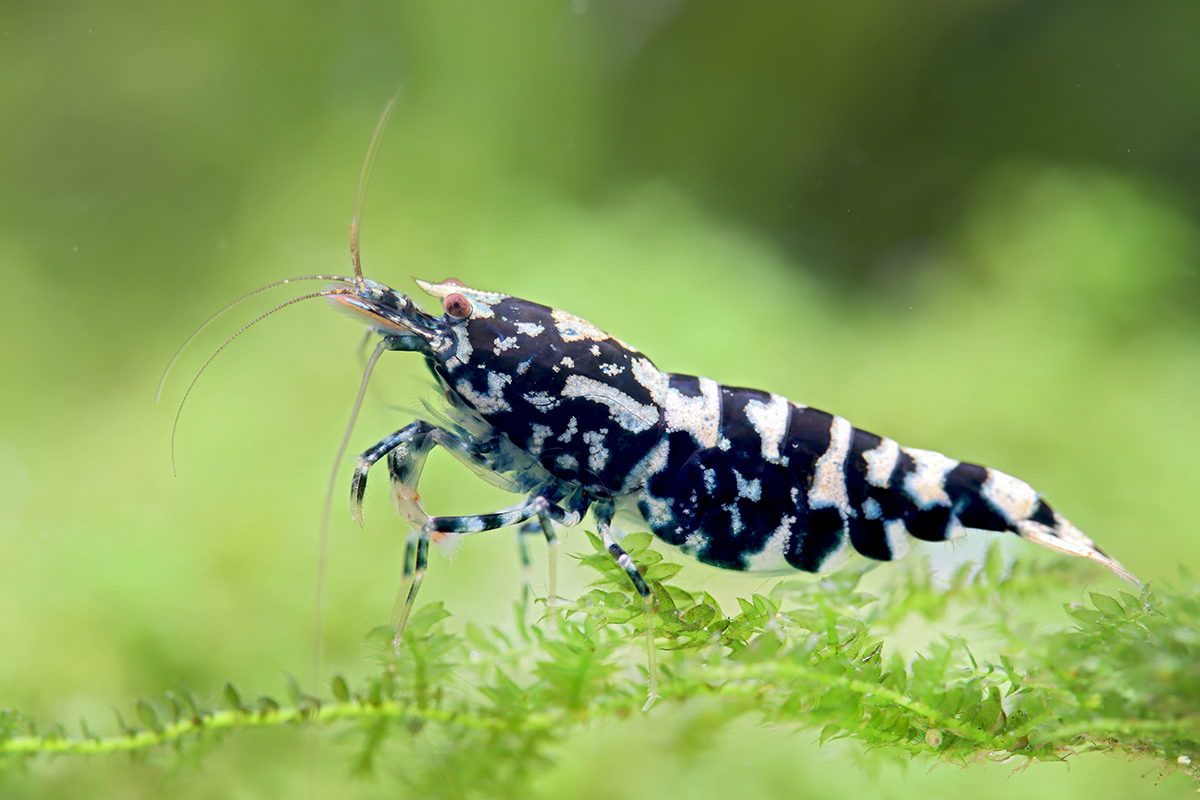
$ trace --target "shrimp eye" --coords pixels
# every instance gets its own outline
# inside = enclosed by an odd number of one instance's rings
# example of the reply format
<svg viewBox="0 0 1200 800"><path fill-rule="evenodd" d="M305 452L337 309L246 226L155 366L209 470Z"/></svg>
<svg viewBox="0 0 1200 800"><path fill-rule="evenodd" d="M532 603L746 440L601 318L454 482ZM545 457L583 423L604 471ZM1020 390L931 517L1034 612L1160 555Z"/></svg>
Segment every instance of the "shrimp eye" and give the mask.
<svg viewBox="0 0 1200 800"><path fill-rule="evenodd" d="M470 316L472 309L470 301L460 293L452 293L443 298L443 308L446 314L456 319L465 319Z"/></svg>
<svg viewBox="0 0 1200 800"><path fill-rule="evenodd" d="M456 278L450 277L441 282L444 285L451 285L460 286L460 287L464 285L461 280Z"/></svg>

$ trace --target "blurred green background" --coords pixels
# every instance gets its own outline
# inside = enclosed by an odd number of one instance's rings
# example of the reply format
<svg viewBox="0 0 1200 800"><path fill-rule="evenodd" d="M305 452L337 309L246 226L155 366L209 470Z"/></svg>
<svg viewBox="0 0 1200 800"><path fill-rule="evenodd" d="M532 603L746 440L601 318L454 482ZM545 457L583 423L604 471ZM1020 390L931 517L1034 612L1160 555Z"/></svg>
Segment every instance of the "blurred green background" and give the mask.
<svg viewBox="0 0 1200 800"><path fill-rule="evenodd" d="M405 86L371 184L362 237L367 275L399 287L448 276L574 311L645 351L663 368L776 391L902 441L1021 475L1143 580L1170 580L1181 563L1196 571L1200 458L1200 74L1200 5L1058 1L729 3L646 0L496 3L64 2L7 3L0 14L0 382L0 701L38 719L111 731L111 710L182 685L204 694L231 679L246 692L284 695L285 675L306 676L317 531L326 480L360 375L359 329L317 301L288 309L243 337L207 370L182 413L171 474L171 419L189 378L227 334L272 304L263 299L224 317L185 354L156 407L154 388L172 352L203 319L230 299L283 276L348 270L346 233L358 169L377 115L399 84ZM940 770L759 727L747 720L697 750L689 708L661 706L651 715L565 741L536 785L547 796L602 797L1007 797L1182 796L1195 790L1178 774L1156 785L1145 764L1089 756L1012 775L1010 764ZM172 758L41 761L3 787L15 796L288 797L304 790L305 752L297 733L239 734L196 767L172 768ZM377 476L362 531L343 512L348 465L338 479L329 565L327 664L353 677L373 669L360 637L387 617L398 580L402 530ZM459 621L503 622L521 587L511 536L503 533L467 542L452 566L436 556L420 600L444 600ZM359 451L402 424L429 386L415 358L387 357L350 448ZM510 500L436 457L421 492L434 513L487 512ZM350 746L330 744L318 754L317 797L399 793L404 763L388 761L377 783L348 782ZM733 596L766 584L693 566L682 582ZM564 559L566 593L586 577ZM1088 587L1063 587L1061 601L1079 599Z"/></svg>

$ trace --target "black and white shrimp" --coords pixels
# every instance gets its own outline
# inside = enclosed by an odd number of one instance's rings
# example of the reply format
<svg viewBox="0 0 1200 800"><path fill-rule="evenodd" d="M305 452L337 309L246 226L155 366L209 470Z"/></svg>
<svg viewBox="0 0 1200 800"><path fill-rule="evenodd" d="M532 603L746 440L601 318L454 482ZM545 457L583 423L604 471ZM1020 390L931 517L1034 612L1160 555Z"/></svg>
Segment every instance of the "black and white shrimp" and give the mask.
<svg viewBox="0 0 1200 800"><path fill-rule="evenodd" d="M577 526L590 510L601 540L651 609L652 592L620 543L616 519L646 530L698 561L727 570L762 572L829 570L851 551L885 562L907 554L913 540L952 540L972 530L1010 532L1039 545L1097 562L1129 581L1137 580L1026 483L1001 471L910 447L854 427L848 420L757 389L726 386L708 378L663 372L644 354L574 314L501 293L469 288L455 280L416 283L441 303L441 314L428 314L405 294L361 275L357 226L362 180L351 231L353 276L309 276L334 285L284 304L319 296L362 319L379 339L366 374L385 351L408 351L422 355L447 406L392 433L358 456L351 489L352 516L361 524L364 491L371 467L386 459L396 509L410 526L403 575L412 581L395 631L397 649L425 572L429 543L451 545L460 535L519 525L544 536L554 552L557 526ZM426 457L438 445L490 482L525 499L493 514L429 517L419 497L418 484ZM654 696L653 642L649 642L652 703ZM551 604L556 593L552 557L549 592ZM368 174L379 130L363 170Z"/></svg>
<svg viewBox="0 0 1200 800"><path fill-rule="evenodd" d="M971 529L1010 532L1043 546L1096 561L1130 581L1133 577L1052 507L1029 484L997 470L914 448L856 428L845 419L757 389L724 386L708 378L662 372L641 352L570 313L511 296L469 288L456 281L417 284L443 303L443 315L429 315L404 294L365 278L359 285L329 295L332 304L363 316L387 349L421 352L449 406L451 425L419 420L395 432L361 455L353 479L353 514L361 521L361 500L370 468L387 456L398 511L414 527L413 564L419 573L431 535L472 533L537 520L553 540L551 524L576 525L590 509L601 537L643 595L649 590L619 547L613 517L631 520L698 561L724 569L744 571L824 571L852 550L879 561L905 556L913 539L939 541L958 538ZM426 454L438 444L501 487L526 496L525 502L497 514L428 518L417 499L417 483Z"/></svg>

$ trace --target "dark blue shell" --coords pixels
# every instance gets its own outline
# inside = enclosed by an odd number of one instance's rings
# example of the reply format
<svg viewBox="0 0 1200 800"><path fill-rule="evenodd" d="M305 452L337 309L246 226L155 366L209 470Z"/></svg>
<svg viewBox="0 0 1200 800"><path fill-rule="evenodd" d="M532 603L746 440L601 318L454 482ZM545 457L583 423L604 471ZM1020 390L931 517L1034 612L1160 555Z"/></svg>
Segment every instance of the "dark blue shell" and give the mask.
<svg viewBox="0 0 1200 800"><path fill-rule="evenodd" d="M555 478L576 483L595 498L616 497L634 490L629 481L639 462L662 437L663 419L653 391L662 375L644 355L570 314L517 298L503 297L487 306L474 302L476 314L453 328L453 339L446 351L429 356L433 372L458 409L473 411L490 426L541 463ZM491 314L478 315L481 308Z"/></svg>

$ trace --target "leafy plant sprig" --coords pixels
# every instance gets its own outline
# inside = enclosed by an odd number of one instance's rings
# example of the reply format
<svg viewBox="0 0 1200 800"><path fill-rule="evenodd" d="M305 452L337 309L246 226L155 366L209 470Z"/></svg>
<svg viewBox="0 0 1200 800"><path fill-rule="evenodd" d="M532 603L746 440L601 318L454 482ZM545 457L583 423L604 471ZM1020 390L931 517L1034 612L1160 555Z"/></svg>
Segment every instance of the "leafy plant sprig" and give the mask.
<svg viewBox="0 0 1200 800"><path fill-rule="evenodd" d="M712 728L745 714L776 725L816 731L821 741L844 737L911 756L964 764L983 759L1061 760L1084 750L1152 759L1164 773L1178 769L1200 779L1200 593L1188 574L1182 588L1090 595L1090 605L1068 604L1066 625L1034 629L1025 603L1050 587L1085 578L1087 565L1063 559L1019 565L1006 578L999 549L993 549L981 570L964 569L942 588L917 563L893 586L871 594L861 589L862 572L846 571L814 581L782 581L768 593L738 600L738 612L729 616L708 592L692 593L668 583L680 569L651 548L649 534L633 534L622 540L659 599L652 625L659 654L661 703L699 704ZM257 726L349 727L362 739L355 768L366 773L393 750L420 749L405 776L414 790L443 795L448 775L462 792L517 793L555 754L554 745L582 725L641 713L645 674L643 605L594 536L595 553L580 558L599 578L580 598L559 605L557 626L531 625L518 606L513 627L447 632L442 604L425 605L412 617L401 656L391 654L391 630L373 631L367 639L378 648L379 672L358 687L335 675L324 698L308 696L292 681L286 701L262 695L250 702L229 682L206 704L187 691L134 702L133 724L118 715L117 732L98 736L84 722L78 736L59 725L39 734L31 720L14 710L0 711L0 769L45 754L82 754L216 746L228 732ZM892 641L900 625L914 619L954 631L933 637L916 656L905 658Z"/></svg>

